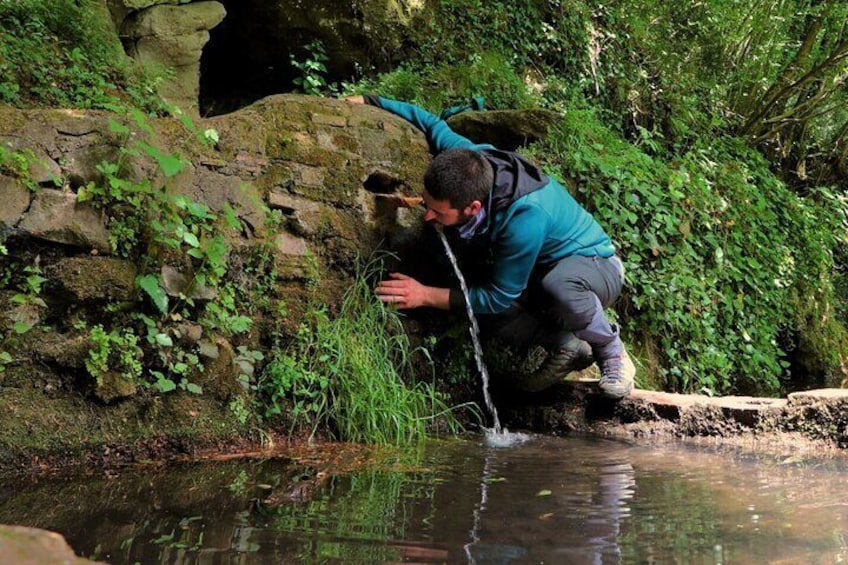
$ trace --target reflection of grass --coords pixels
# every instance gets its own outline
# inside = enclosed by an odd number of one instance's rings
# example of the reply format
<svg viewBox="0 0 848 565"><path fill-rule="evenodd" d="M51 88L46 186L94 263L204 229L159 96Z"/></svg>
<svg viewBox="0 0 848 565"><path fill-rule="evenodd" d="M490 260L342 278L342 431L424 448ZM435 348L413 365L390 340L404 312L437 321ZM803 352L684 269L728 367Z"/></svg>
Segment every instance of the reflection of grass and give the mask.
<svg viewBox="0 0 848 565"><path fill-rule="evenodd" d="M460 427L443 395L437 391L432 383L422 382L407 384L402 377L415 375L408 338L397 314L384 306L376 297L370 283L379 266L376 260L362 266L352 286L346 293L339 314L331 319L324 308L313 309L310 324L301 328L294 349L277 354L264 372L262 388L271 398L271 412L280 411L280 400L287 398L293 401L292 415L295 420L309 424L315 429L323 425L333 431L340 440L367 443L400 444L425 438L428 430L437 420L447 431L456 432Z"/></svg>
<svg viewBox="0 0 848 565"><path fill-rule="evenodd" d="M334 477L319 494L303 506L284 505L273 509L272 527L278 531L298 533L320 532L305 539L300 554L305 561L318 562L369 563L399 562L403 560L399 549L382 542L404 539L411 516L407 513L405 505L414 500L431 500L434 492L432 481L424 480L420 475L382 470L371 470L344 477Z"/></svg>

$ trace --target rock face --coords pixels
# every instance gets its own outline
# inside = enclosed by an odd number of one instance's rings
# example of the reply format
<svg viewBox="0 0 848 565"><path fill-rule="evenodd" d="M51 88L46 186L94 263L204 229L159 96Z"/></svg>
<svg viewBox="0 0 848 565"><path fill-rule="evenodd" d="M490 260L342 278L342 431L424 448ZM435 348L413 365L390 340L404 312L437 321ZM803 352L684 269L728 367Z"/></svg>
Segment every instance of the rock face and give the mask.
<svg viewBox="0 0 848 565"><path fill-rule="evenodd" d="M136 0L124 0L118 3L113 3L112 12L127 54L150 66L164 68L172 72L173 76L162 84L159 93L168 101L179 106L185 111L196 114L198 106L201 55L204 47L209 40L209 32L224 19L226 12L221 3L212 1L193 2L188 4L176 1Z"/></svg>
<svg viewBox="0 0 848 565"><path fill-rule="evenodd" d="M22 214L20 221L16 223L17 229L27 235L51 242L64 244L88 250L93 249L105 252L109 249L108 234L102 212L93 209L90 205L78 202L77 195L71 192L51 189L43 189L35 195L29 210Z"/></svg>
<svg viewBox="0 0 848 565"><path fill-rule="evenodd" d="M348 80L361 69L385 69L403 59L406 39L429 4L424 0L364 0L351 3L338 0L268 2L263 0L192 1L188 0L100 0L106 2L114 25L128 55L155 69L165 69L173 73L159 86L161 96L197 116L200 95L203 99L200 109L204 115L215 115L241 108L265 96L295 90L293 80L301 75L290 60L305 62L317 54L313 46L317 41L327 58L325 62L327 83Z"/></svg>
<svg viewBox="0 0 848 565"><path fill-rule="evenodd" d="M55 263L48 269L47 276L55 286L51 291L52 295L74 302L98 302L103 303L131 301L135 299L135 280L137 272L136 266L131 262L115 258L82 256L63 259Z"/></svg>
<svg viewBox="0 0 848 565"><path fill-rule="evenodd" d="M37 565L50 564L83 565L97 563L76 556L71 548L60 534L34 528L0 525L0 562L19 565Z"/></svg>
<svg viewBox="0 0 848 565"><path fill-rule="evenodd" d="M199 129L214 128L220 140L213 148L198 142L173 119L150 120L163 152L181 155L184 166L177 176L164 180L151 156L141 155L130 162L134 181L167 182L169 190L205 204L217 214L231 207L242 224L242 239L234 242L236 246L255 243L280 234L266 234L266 208L281 212L288 232L278 243L279 252L286 256L320 255L349 265L351 258L386 235L373 230L386 227L370 194L385 190L368 181L374 176L387 175L398 180L390 190L419 191L422 172L430 158L424 138L410 125L375 108L338 101L295 95L278 95L263 100L241 111L202 122ZM110 214L78 200L77 190L89 183L103 183L98 164L114 161L128 141L109 132L109 116L103 113L54 110L24 111L0 108L0 140L15 140L14 147L42 157L38 163L52 174L31 179L39 190L32 191L19 179L0 175L0 186L7 204L0 215L0 229L20 238L35 238L87 253L110 254ZM113 286L106 294L127 295L125 282L101 279L96 285ZM64 288L76 285L67 278L69 270L61 269ZM55 178L60 179L61 187L55 189ZM146 136L142 131L131 137Z"/></svg>
<svg viewBox="0 0 848 565"><path fill-rule="evenodd" d="M512 110L473 112L463 112L448 119L451 128L476 143L489 143L500 149L509 150L514 150L545 138L550 128L555 125L560 118L556 112L542 109L532 109L530 110Z"/></svg>

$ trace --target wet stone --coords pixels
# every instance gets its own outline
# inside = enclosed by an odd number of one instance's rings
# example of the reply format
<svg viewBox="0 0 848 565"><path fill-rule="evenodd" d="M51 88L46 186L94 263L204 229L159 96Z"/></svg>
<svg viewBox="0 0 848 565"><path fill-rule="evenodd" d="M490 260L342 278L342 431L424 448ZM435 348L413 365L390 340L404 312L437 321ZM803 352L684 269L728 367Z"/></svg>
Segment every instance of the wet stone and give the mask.
<svg viewBox="0 0 848 565"><path fill-rule="evenodd" d="M74 555L73 549L69 546L64 537L57 533L30 527L0 525L0 563L4 563L20 565L40 565L47 564L78 565L92 564L97 563Z"/></svg>

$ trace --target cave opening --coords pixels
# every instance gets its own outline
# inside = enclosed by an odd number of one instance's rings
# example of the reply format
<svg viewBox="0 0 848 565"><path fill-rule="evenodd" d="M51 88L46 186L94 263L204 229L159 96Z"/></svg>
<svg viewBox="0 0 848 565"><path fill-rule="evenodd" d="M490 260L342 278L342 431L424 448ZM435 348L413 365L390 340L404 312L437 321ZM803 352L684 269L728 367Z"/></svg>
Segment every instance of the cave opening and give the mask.
<svg viewBox="0 0 848 565"><path fill-rule="evenodd" d="M225 7L227 15L219 25L210 31L210 39L203 51L201 60L199 108L202 116L213 116L231 112L248 105L268 95L299 91L294 79L302 77L302 72L292 65L291 57L302 62L311 56L308 44L318 41L329 57L324 63L327 71L319 73L327 85L352 79L362 54L351 48L361 34L361 20L349 3L328 1L312 3L294 2L268 2L264 0L219 0Z"/></svg>

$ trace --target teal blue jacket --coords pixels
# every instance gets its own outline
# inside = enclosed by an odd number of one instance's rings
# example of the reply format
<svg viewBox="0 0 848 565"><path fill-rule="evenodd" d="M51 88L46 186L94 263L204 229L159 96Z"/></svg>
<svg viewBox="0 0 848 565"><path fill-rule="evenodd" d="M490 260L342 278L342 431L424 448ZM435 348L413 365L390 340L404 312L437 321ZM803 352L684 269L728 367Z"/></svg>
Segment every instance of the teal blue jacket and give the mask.
<svg viewBox="0 0 848 565"><path fill-rule="evenodd" d="M546 176L541 170L515 153L498 150L487 144L477 144L451 130L445 121L415 105L374 96L366 96L366 101L405 119L424 133L433 151L437 153L451 149L462 148L480 151L492 165L495 172L495 181L487 202L483 203L487 210L486 220L474 230L474 237L487 237L492 248L494 261L491 279L486 285L469 288L469 298L473 311L482 315L506 311L527 287L532 272L537 266L545 268L571 255L610 257L615 253L609 237L591 215L557 181ZM459 290L451 290L451 306L462 308L464 300Z"/></svg>

